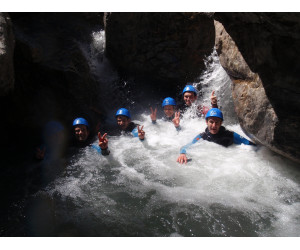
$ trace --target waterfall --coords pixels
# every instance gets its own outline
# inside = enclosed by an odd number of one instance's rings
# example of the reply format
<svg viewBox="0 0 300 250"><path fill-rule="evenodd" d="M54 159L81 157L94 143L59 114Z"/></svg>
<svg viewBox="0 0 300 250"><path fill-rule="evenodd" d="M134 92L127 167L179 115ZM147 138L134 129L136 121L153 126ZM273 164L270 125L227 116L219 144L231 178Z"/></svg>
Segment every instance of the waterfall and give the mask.
<svg viewBox="0 0 300 250"><path fill-rule="evenodd" d="M215 49L210 56L209 55L205 61L206 70L204 72L199 78L199 82L193 83L197 88L199 84L202 93L202 97L201 102L210 107L210 96L212 91L215 90L215 94L218 99L218 104L224 115L224 124L233 124L238 123L238 121L234 110L234 106L232 98L231 89L231 81L229 77L219 62L219 58Z"/></svg>

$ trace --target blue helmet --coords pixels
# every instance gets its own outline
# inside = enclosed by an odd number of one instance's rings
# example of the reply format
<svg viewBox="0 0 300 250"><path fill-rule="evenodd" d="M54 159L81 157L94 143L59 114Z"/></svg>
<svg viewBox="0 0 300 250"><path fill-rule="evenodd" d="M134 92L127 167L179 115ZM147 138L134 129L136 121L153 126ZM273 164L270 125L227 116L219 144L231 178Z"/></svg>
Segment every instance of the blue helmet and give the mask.
<svg viewBox="0 0 300 250"><path fill-rule="evenodd" d="M221 119L223 122L223 115L221 111L222 110L220 110L217 108L213 108L211 109L207 112L207 113L205 117L205 119L208 119L210 117L217 117Z"/></svg>
<svg viewBox="0 0 300 250"><path fill-rule="evenodd" d="M164 99L162 105L162 107L169 105L177 106L176 105L176 103L174 99L170 97L168 97Z"/></svg>
<svg viewBox="0 0 300 250"><path fill-rule="evenodd" d="M89 127L89 124L87 120L83 118L76 118L73 122L73 126L80 125L87 125L85 126Z"/></svg>
<svg viewBox="0 0 300 250"><path fill-rule="evenodd" d="M122 108L117 111L115 117L116 115L116 117L121 115L124 116L128 116L126 117L131 118L130 112L125 108Z"/></svg>
<svg viewBox="0 0 300 250"><path fill-rule="evenodd" d="M184 89L183 90L182 95L186 92L194 92L196 96L197 94L197 90L191 85L186 85Z"/></svg>

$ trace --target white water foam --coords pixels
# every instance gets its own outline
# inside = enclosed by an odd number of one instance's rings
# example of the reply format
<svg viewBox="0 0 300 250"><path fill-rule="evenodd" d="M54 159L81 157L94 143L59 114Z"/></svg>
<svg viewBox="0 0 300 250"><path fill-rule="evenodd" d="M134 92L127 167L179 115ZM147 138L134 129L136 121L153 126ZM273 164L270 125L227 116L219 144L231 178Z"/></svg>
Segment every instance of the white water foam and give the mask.
<svg viewBox="0 0 300 250"><path fill-rule="evenodd" d="M144 114L139 122L144 125L147 139L142 143L139 139L124 136L118 137L109 137L111 155L106 157L100 155L89 148L83 151L82 155L74 164L76 174L58 180L50 193L58 192L66 198L72 198L77 205L82 209L79 200L85 203L84 207L89 207L94 216L106 214L111 219L127 224L132 223L132 212L139 215L141 220L156 215L157 211L165 211L161 218L170 217L169 222L174 234L185 235L182 228L189 228L189 221L180 225L177 218L182 212L192 217L192 221L199 223L205 216L211 219L211 235L232 235L226 225L231 219L236 224L237 230L248 232L243 223L246 217L256 234L262 236L299 236L300 226L299 210L300 206L300 179L299 172L292 163L262 147L258 149L252 146L236 145L226 148L216 144L205 141L201 141L193 145L188 151L188 158L192 159L185 166L176 162L180 147L191 141L200 132L206 127L204 120L182 118L182 131L177 132L172 123L166 122L159 119L157 125L153 125L148 114ZM243 135L239 125L234 125L227 127ZM219 209L223 209L227 217L222 219L215 219L220 216ZM131 203L121 198L124 196L135 201ZM190 205L196 210L190 212ZM193 234L201 236L200 231Z"/></svg>
<svg viewBox="0 0 300 250"><path fill-rule="evenodd" d="M111 153L109 156L102 156L89 147L82 150L80 154L74 157L71 164L67 168L67 174L48 186L46 190L50 196L59 197L66 204L68 200L72 205L62 205L62 220L72 220L91 235L98 235L103 223L110 228L114 235L173 236L300 236L300 218L299 214L300 204L300 175L299 166L263 147L256 148L252 146L236 145L227 148L205 141L199 141L188 150L189 163L182 165L176 162L180 147L192 141L194 137L206 128L205 119L193 118L194 108L183 116L181 122L182 130L178 133L172 123L158 119L156 125L152 125L148 111L141 114L132 114L138 124L144 125L146 139L143 143L136 138L124 136L108 136ZM209 98L211 91L215 88L219 103L224 113L226 128L245 136L236 121L231 97L230 80L220 65L215 52L208 60L207 70L194 85L202 85L203 99L209 106ZM115 77L115 74L104 74L107 65L95 65L98 76ZM103 39L101 34L94 39ZM112 85L109 79L107 87Z"/></svg>

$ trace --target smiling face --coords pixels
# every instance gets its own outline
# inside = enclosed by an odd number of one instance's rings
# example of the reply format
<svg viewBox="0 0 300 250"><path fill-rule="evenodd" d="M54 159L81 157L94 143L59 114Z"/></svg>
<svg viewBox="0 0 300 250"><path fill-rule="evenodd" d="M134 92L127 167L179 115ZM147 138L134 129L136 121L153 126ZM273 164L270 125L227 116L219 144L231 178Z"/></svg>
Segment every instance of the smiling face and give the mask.
<svg viewBox="0 0 300 250"><path fill-rule="evenodd" d="M216 134L218 133L220 128L222 124L222 120L220 118L216 117L211 117L207 118L206 122L208 129L211 134Z"/></svg>
<svg viewBox="0 0 300 250"><path fill-rule="evenodd" d="M164 112L167 117L172 117L173 113L174 115L175 110L173 105L167 105L165 106L164 107Z"/></svg>
<svg viewBox="0 0 300 250"><path fill-rule="evenodd" d="M86 125L82 125L82 124L80 125L76 125L74 130L75 132L75 136L76 140L81 141L79 142L83 142L88 138L89 134L89 131Z"/></svg>
<svg viewBox="0 0 300 250"><path fill-rule="evenodd" d="M117 123L118 127L122 130L126 130L126 129L131 121L128 117L120 115L115 119L117 119Z"/></svg>
<svg viewBox="0 0 300 250"><path fill-rule="evenodd" d="M187 91L189 92L185 92L183 96L184 102L185 102L187 106L191 106L193 102L196 102L194 101L198 98L197 97L194 92L193 92Z"/></svg>

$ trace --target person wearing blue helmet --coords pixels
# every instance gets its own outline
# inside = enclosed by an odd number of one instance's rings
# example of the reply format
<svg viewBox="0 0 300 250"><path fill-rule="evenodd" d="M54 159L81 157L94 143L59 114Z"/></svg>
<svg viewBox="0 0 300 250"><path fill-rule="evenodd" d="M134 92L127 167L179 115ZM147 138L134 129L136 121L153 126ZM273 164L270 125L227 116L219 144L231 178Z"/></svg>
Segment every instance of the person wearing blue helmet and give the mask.
<svg viewBox="0 0 300 250"><path fill-rule="evenodd" d="M125 108L120 108L116 113L115 117L116 117L118 128L119 126L120 131L127 133L131 133L133 137L139 137L140 140L144 140L145 136L145 132L143 131L143 127L142 125L140 129L140 125L136 124L135 123L131 121L131 116L129 110L128 110Z"/></svg>
<svg viewBox="0 0 300 250"><path fill-rule="evenodd" d="M78 118L77 118L73 121L74 133L75 138L77 142L81 143L85 143L87 140L90 134L89 125L88 121L84 118L80 117Z"/></svg>
<svg viewBox="0 0 300 250"><path fill-rule="evenodd" d="M163 119L168 121L172 121L176 129L176 130L180 130L180 112L176 112L176 102L173 98L169 97L168 97L164 99L162 103L162 107L165 115ZM153 124L156 124L157 113L157 109L156 107L154 111L150 106L151 113L150 117L152 121Z"/></svg>
<svg viewBox="0 0 300 250"><path fill-rule="evenodd" d="M75 142L72 144L78 147L84 147L90 145L100 153L103 155L107 155L111 152L108 149L108 139L106 138L107 134L106 132L102 137L100 132L98 132L98 145L91 144L93 139L90 133L89 124L89 122L84 118L81 117L74 119L73 123L74 133Z"/></svg>
<svg viewBox="0 0 300 250"><path fill-rule="evenodd" d="M206 120L207 127L204 132L201 133L194 138L192 142L184 146L180 150L180 155L177 159L177 163L178 162L182 164L187 162L186 151L188 147L197 142L201 139L213 142L223 146L227 147L233 144L256 145L245 138L234 132L225 129L222 125L223 119L223 115L221 111L217 108L211 108L207 113L205 118Z"/></svg>
<svg viewBox="0 0 300 250"><path fill-rule="evenodd" d="M182 92L183 100L185 102L178 106L178 108L183 114L189 107L193 106L192 105L197 99L198 92L197 92L196 88L191 85L186 85ZM197 116L201 117L202 116L206 114L209 109L208 107L204 106L198 106L197 109ZM210 98L211 100L212 109L213 108L218 108L217 99L217 98L215 95L215 91L213 91Z"/></svg>
<svg viewBox="0 0 300 250"><path fill-rule="evenodd" d="M36 150L35 158L38 160L42 160L46 157L48 159L57 159L62 156L65 151L66 145L66 135L64 127L60 122L52 120L46 123L43 130L43 142Z"/></svg>

